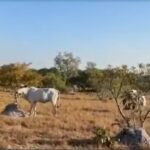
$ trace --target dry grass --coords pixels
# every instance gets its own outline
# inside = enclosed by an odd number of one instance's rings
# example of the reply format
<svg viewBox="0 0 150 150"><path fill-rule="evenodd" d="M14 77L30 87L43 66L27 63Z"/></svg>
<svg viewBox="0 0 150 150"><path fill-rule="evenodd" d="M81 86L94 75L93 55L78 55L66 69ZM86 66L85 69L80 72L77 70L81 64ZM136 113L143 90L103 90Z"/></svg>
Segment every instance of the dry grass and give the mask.
<svg viewBox="0 0 150 150"><path fill-rule="evenodd" d="M112 126L112 123L114 123L114 120L120 117L116 108L114 101L110 101L104 102L98 100L95 94L88 95L83 93L79 94L73 95L61 95L61 106L59 109L58 114L55 118L52 114L52 108L50 103L44 104L38 104L37 111L37 116L33 119L32 117L26 118L12 118L5 116L0 115L0 122L1 126L0 131L0 148L14 148L18 149L23 148L35 148L42 149L46 148L57 149L78 149L89 148L89 149L93 148L91 141L89 139L93 137L93 131L94 127L98 126L105 127L111 129L112 134L118 130L118 126ZM4 92L0 92L0 111L2 111L6 104L13 102L13 96L9 93ZM29 104L25 100L21 100L20 103L21 107L25 110L29 110ZM148 121L145 126L150 134L150 125Z"/></svg>

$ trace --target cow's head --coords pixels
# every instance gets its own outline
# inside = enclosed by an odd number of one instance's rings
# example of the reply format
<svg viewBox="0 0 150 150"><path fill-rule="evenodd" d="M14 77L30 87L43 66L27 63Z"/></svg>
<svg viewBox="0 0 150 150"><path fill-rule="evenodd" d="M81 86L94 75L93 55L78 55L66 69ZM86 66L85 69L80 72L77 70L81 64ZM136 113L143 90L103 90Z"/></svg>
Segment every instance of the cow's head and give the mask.
<svg viewBox="0 0 150 150"><path fill-rule="evenodd" d="M26 86L20 86L20 88L16 89L15 92L15 99L17 103L18 98L22 97L27 93L28 89L28 87Z"/></svg>

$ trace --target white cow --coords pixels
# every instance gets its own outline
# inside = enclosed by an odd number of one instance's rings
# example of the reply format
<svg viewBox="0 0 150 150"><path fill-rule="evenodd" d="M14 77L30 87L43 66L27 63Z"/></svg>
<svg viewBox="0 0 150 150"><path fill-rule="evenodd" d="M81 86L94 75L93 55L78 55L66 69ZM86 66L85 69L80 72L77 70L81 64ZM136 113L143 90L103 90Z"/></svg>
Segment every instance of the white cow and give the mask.
<svg viewBox="0 0 150 150"><path fill-rule="evenodd" d="M136 94L138 94L137 90L133 89L128 92L130 92Z"/></svg>
<svg viewBox="0 0 150 150"><path fill-rule="evenodd" d="M146 105L146 97L143 95L139 95L137 91L137 90L134 89L130 91L132 93L130 94L134 94L132 95L137 97L137 102L138 100L140 105L145 107Z"/></svg>
<svg viewBox="0 0 150 150"><path fill-rule="evenodd" d="M139 99L141 105L145 107L146 105L146 97L145 96L141 96Z"/></svg>
<svg viewBox="0 0 150 150"><path fill-rule="evenodd" d="M55 116L57 109L57 105L59 98L59 91L53 88L44 88L28 87L24 87L19 89L18 89L15 94L15 98L17 105L18 103L18 97L21 96L25 98L31 105L30 111L30 115L31 115L33 111L35 117L36 114L36 104L39 102L43 103L50 102L51 102L53 107L53 112Z"/></svg>
<svg viewBox="0 0 150 150"><path fill-rule="evenodd" d="M146 98L145 96L140 94L137 90L134 89L130 90L124 93L126 94L123 96L123 100L121 101L124 107L124 109L128 110L131 109L140 109L145 107L146 105Z"/></svg>

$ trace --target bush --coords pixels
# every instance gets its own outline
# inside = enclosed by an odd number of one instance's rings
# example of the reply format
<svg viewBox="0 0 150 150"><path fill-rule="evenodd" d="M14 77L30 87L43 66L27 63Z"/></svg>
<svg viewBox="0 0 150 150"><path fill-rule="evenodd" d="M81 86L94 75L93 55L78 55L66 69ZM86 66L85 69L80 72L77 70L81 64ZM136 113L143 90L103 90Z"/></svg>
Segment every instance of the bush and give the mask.
<svg viewBox="0 0 150 150"><path fill-rule="evenodd" d="M41 85L42 76L35 71L30 69L31 70L27 70L22 78L22 82L20 83L22 83L29 86L35 86L40 87Z"/></svg>
<svg viewBox="0 0 150 150"><path fill-rule="evenodd" d="M111 138L109 133L106 129L99 127L97 127L94 131L93 133L95 134L94 141L96 144L98 148L101 144L102 147L111 147L114 143L114 141L112 137Z"/></svg>
<svg viewBox="0 0 150 150"><path fill-rule="evenodd" d="M61 78L60 76L53 74L55 73L50 73L46 75L45 75L42 80L42 86L44 87L48 87L55 88L61 91L64 91L65 89L65 83Z"/></svg>

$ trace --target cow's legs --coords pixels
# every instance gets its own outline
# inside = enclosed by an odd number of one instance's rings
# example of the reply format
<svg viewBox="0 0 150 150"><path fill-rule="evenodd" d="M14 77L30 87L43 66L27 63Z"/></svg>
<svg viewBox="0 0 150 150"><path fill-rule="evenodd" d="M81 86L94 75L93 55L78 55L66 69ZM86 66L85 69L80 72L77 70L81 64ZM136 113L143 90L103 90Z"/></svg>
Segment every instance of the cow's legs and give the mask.
<svg viewBox="0 0 150 150"><path fill-rule="evenodd" d="M33 113L33 117L37 116L36 115L36 103L31 103L29 112L29 116L31 116Z"/></svg>
<svg viewBox="0 0 150 150"><path fill-rule="evenodd" d="M14 104L17 104L17 107L20 108L19 106L18 99L18 94L16 92L14 95Z"/></svg>
<svg viewBox="0 0 150 150"><path fill-rule="evenodd" d="M18 109L22 109L21 108L18 102L18 98L16 98L14 102L14 104L16 104Z"/></svg>
<svg viewBox="0 0 150 150"><path fill-rule="evenodd" d="M15 98L14 103L18 105L18 98Z"/></svg>
<svg viewBox="0 0 150 150"><path fill-rule="evenodd" d="M61 107L60 106L60 95L58 94L56 105L57 108Z"/></svg>
<svg viewBox="0 0 150 150"><path fill-rule="evenodd" d="M29 116L31 116L33 111L34 103L31 103L30 105Z"/></svg>
<svg viewBox="0 0 150 150"><path fill-rule="evenodd" d="M56 115L57 111L57 110L60 106L60 97L59 92L57 97L54 97L54 101L52 101L53 109L53 114Z"/></svg>
<svg viewBox="0 0 150 150"><path fill-rule="evenodd" d="M34 113L33 111L33 117L37 116L36 115L36 103L34 103L33 109Z"/></svg>
<svg viewBox="0 0 150 150"><path fill-rule="evenodd" d="M53 108L53 115L55 116L57 112L57 105L52 104Z"/></svg>
<svg viewBox="0 0 150 150"><path fill-rule="evenodd" d="M57 112L57 103L58 97L55 96L57 95L53 95L52 98L51 102L53 109L53 115L55 116Z"/></svg>

